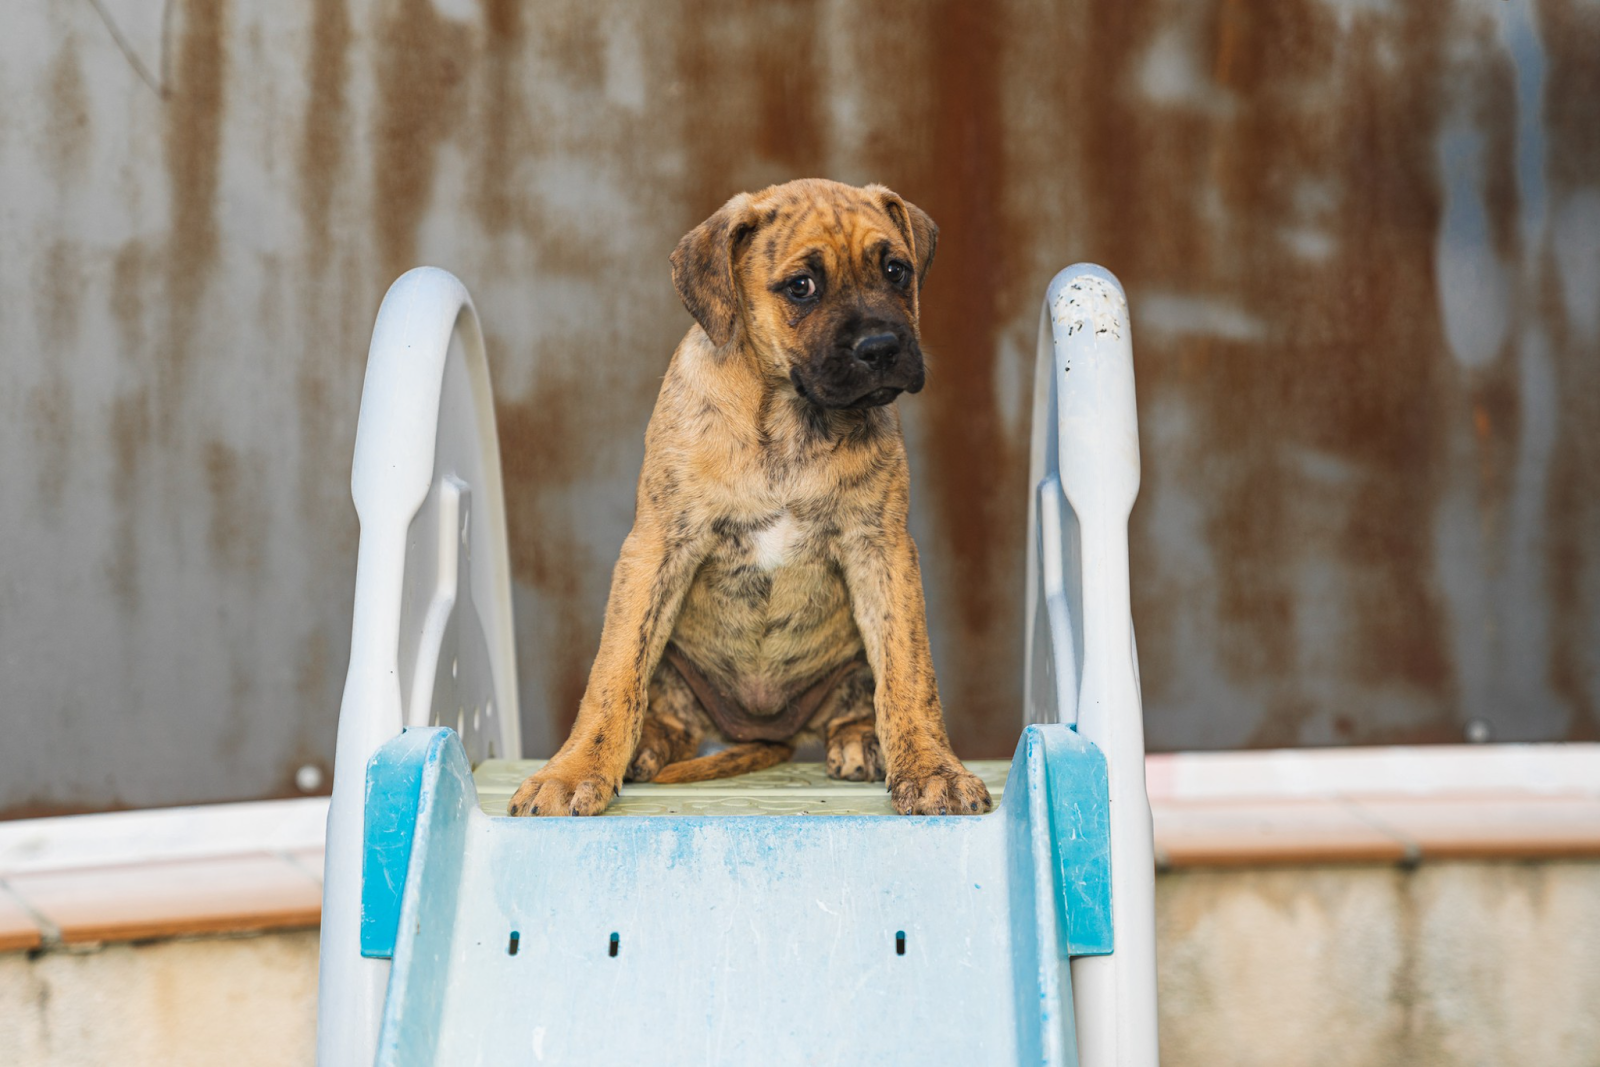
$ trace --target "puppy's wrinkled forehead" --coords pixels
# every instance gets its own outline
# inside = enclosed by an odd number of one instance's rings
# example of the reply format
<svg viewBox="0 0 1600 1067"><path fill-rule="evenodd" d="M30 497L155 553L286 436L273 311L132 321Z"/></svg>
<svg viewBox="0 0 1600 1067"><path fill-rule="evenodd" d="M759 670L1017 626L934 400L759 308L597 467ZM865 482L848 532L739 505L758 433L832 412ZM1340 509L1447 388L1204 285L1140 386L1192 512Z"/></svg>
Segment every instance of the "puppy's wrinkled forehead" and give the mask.
<svg viewBox="0 0 1600 1067"><path fill-rule="evenodd" d="M910 259L912 251L882 203L870 200L851 188L850 195L816 195L764 207L764 221L752 243L756 262L773 275L785 275L805 268L836 276L880 262L886 254Z"/></svg>

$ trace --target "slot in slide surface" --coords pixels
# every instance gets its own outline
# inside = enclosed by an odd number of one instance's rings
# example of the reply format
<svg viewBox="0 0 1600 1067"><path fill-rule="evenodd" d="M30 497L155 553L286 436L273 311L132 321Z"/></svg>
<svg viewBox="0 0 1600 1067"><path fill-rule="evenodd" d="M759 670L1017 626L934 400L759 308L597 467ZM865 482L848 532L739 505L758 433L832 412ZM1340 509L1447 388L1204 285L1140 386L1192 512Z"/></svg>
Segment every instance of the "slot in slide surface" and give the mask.
<svg viewBox="0 0 1600 1067"><path fill-rule="evenodd" d="M362 954L393 960L379 1038L378 1064L565 1063L1076 1063L1069 957L1111 952L1109 820L1105 761L1096 748L1064 724L1028 726L1012 764L976 764L1000 800L996 812L982 817L892 816L882 783L832 783L813 765L793 764L737 779L683 786L628 785L605 818L512 819L497 814L531 762L485 761L475 779L461 744L449 728L413 728L380 748L368 766L361 929Z"/></svg>

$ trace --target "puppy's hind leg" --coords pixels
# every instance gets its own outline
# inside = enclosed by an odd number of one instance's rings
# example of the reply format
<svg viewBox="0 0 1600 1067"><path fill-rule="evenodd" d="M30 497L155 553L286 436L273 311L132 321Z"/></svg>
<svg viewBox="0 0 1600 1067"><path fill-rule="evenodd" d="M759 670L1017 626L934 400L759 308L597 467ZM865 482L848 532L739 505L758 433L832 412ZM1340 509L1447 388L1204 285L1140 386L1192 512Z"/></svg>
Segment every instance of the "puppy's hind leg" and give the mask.
<svg viewBox="0 0 1600 1067"><path fill-rule="evenodd" d="M666 765L693 759L706 732L707 722L693 693L676 670L664 658L650 680L647 704L640 739L626 776L628 781L653 781Z"/></svg>
<svg viewBox="0 0 1600 1067"><path fill-rule="evenodd" d="M826 771L830 778L852 781L884 780L886 765L876 731L874 701L875 685L870 666L864 662L842 680L829 695L819 718L826 747Z"/></svg>

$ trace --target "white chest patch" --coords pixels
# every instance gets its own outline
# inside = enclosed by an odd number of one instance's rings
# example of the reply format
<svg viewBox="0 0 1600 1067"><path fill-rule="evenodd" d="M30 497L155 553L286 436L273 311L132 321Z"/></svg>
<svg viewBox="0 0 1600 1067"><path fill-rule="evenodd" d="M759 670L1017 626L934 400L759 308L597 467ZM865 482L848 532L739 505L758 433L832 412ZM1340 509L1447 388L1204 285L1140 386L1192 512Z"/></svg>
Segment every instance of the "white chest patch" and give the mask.
<svg viewBox="0 0 1600 1067"><path fill-rule="evenodd" d="M753 563L762 569L773 570L783 565L791 554L802 533L800 526L786 510L774 523L753 535Z"/></svg>

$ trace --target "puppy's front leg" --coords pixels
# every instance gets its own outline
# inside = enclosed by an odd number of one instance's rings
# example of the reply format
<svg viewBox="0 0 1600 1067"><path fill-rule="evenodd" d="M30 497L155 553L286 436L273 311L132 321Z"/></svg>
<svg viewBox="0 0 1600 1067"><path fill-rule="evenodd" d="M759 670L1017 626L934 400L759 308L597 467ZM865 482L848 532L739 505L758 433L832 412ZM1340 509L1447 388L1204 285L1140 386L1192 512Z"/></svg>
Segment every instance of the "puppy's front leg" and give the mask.
<svg viewBox="0 0 1600 1067"><path fill-rule="evenodd" d="M546 766L523 782L507 806L511 815L599 815L614 796L639 742L646 702L648 682L662 654L677 615L704 552L703 544L668 517L643 513L626 541L614 572L600 644L571 736Z"/></svg>
<svg viewBox="0 0 1600 1067"><path fill-rule="evenodd" d="M902 814L975 814L989 811L993 804L983 781L966 770L951 750L942 714L929 647L918 553L904 523L904 511L891 505L879 520L844 539L841 559L853 605L853 612L874 674L876 727L887 765L887 783L895 810Z"/></svg>

